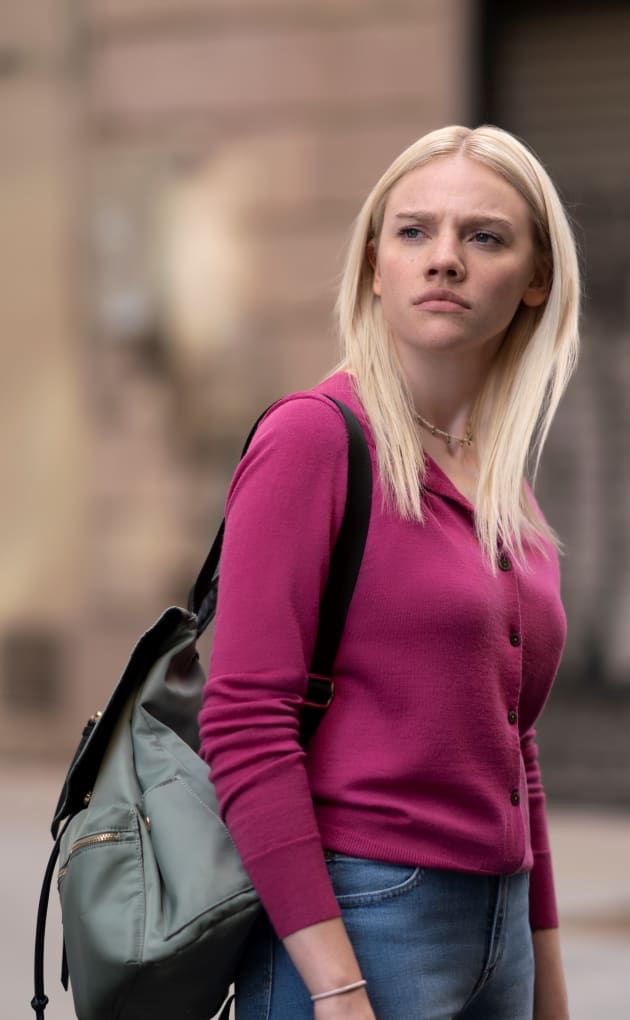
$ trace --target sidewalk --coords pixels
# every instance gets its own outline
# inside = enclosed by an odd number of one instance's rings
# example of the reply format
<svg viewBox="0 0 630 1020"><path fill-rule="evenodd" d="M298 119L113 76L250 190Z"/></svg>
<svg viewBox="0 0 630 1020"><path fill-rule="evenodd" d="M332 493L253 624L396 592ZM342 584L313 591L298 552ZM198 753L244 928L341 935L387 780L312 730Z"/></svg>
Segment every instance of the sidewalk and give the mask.
<svg viewBox="0 0 630 1020"><path fill-rule="evenodd" d="M572 1006L571 1020L627 1020L630 1014L630 814L559 807L550 809L549 815L561 916L562 943ZM2 763L0 775L0 816L2 820L2 867L0 875L0 914L4 922L1 983L3 1005L2 1016L8 1020L20 1020L31 1015L33 936L39 887L50 848L48 826L64 773L58 766L20 767ZM71 997L65 994L59 982L61 951L60 919L56 891L53 886L49 916L46 970L50 1020L74 1020Z"/></svg>

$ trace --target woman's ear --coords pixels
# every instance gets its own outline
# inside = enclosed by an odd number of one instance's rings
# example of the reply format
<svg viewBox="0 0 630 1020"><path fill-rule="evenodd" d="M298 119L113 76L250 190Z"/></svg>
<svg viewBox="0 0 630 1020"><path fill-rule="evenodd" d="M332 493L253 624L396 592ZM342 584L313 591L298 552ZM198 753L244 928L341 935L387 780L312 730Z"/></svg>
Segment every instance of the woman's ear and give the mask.
<svg viewBox="0 0 630 1020"><path fill-rule="evenodd" d="M373 271L373 275L372 290L375 295L380 296L381 290L380 271L378 266L377 249L376 241L373 237L368 243L366 247L366 253L368 261Z"/></svg>
<svg viewBox="0 0 630 1020"><path fill-rule="evenodd" d="M522 302L529 307L539 307L545 302L550 292L552 281L552 272L551 267L547 261L537 258L534 272L528 285L522 296Z"/></svg>

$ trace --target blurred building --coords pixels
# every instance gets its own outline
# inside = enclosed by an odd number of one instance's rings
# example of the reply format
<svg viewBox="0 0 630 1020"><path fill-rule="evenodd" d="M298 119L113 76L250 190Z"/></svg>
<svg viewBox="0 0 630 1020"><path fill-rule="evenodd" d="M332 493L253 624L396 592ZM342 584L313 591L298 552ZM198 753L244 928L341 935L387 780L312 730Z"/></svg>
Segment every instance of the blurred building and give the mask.
<svg viewBox="0 0 630 1020"><path fill-rule="evenodd" d="M118 0L49 0L34 6L8 0L0 29L0 219L6 241L0 253L2 363L4 568L0 585L0 750L65 754L88 716L106 697L135 637L169 601L181 600L220 518L225 487L247 428L260 409L281 393L315 383L337 358L330 317L345 239L363 196L397 152L427 130L449 123L494 122L521 135L534 147L559 183L579 230L587 270L586 337L582 362L548 445L538 493L551 521L566 540L565 598L572 631L561 678L541 734L557 791L573 794L578 760L583 795L620 798L630 700L630 541L625 523L630 505L628 426L628 221L630 11L625 3L509 4L455 0Z"/></svg>

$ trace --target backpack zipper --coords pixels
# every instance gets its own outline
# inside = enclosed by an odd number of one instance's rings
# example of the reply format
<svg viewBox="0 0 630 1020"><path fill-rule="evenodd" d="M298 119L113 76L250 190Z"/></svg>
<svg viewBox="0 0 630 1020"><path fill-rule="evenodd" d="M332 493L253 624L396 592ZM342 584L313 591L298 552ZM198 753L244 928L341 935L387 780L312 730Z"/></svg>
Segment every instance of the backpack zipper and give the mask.
<svg viewBox="0 0 630 1020"><path fill-rule="evenodd" d="M90 846L120 841L121 837L119 832L113 831L109 831L83 837L79 838L71 847L67 859L63 866L59 868L57 880L59 884L65 876L72 856L78 851L82 849Z"/></svg>

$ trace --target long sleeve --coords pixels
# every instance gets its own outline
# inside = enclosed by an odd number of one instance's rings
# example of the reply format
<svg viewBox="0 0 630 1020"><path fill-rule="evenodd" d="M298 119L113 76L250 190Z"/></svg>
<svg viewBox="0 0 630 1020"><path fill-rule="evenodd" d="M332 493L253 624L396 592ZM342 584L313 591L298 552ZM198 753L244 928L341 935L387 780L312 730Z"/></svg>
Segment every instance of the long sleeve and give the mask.
<svg viewBox="0 0 630 1020"><path fill-rule="evenodd" d="M535 728L531 727L520 740L528 785L530 828L534 864L530 876L530 926L532 930L552 928L558 927L558 915L545 804L545 798L539 762Z"/></svg>
<svg viewBox="0 0 630 1020"><path fill-rule="evenodd" d="M210 669L200 720L203 758L209 763L221 810L244 864L280 937L305 926L340 914L327 873L304 764L305 755L298 741L299 710L306 690L307 674L316 635L319 603L327 575L331 550L343 516L347 482L347 435L341 413L323 396L300 396L278 404L261 423L247 453L235 472L226 501L226 526L220 569L218 607Z"/></svg>

